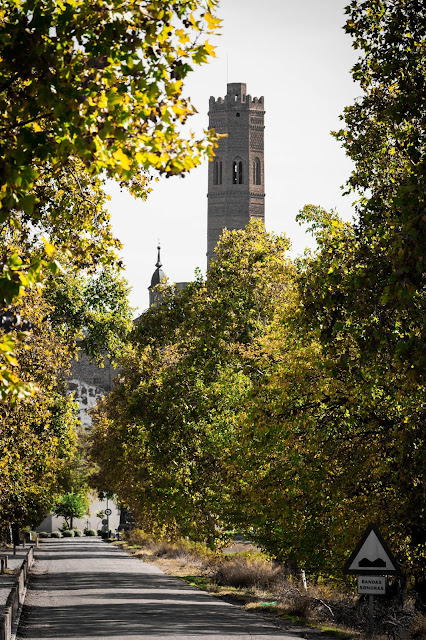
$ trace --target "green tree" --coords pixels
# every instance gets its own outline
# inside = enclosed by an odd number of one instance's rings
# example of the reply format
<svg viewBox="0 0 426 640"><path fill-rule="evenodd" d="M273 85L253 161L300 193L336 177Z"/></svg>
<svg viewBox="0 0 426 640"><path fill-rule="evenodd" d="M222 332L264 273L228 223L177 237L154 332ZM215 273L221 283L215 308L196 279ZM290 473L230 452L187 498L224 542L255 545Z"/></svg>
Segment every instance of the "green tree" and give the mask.
<svg viewBox="0 0 426 640"><path fill-rule="evenodd" d="M199 163L203 157L212 155L216 137L215 132L207 132L198 140L192 132L183 137L181 127L195 110L183 94L184 78L198 65L207 61L215 52L206 37L217 30L219 21L212 15L213 0L163 0L157 3L115 0L111 4L102 1L2 0L0 4L0 110L2 114L0 126L0 222L12 229L23 224L30 229L34 246L45 232L47 241L40 243L38 255L5 254L0 261L0 308L6 311L28 287L40 282L47 268L57 271L53 246L68 250L79 265L113 261L116 246L103 208L102 177L114 178L136 195L145 197L150 189L151 171L172 175L186 172ZM11 394L24 392L11 369L16 358L14 336L0 335L0 385Z"/></svg>
<svg viewBox="0 0 426 640"><path fill-rule="evenodd" d="M19 340L14 363L15 375L32 393L20 398L6 393L1 396L0 413L0 452L1 456L0 493L0 520L27 524L37 521L43 513L49 509L55 496L61 493L88 493L87 477L90 472L86 459L84 438L79 434L76 407L72 399L66 395L66 378L71 360L76 354L76 340L81 338L80 345L89 355L98 360L106 354L111 357L121 348L130 325L131 312L127 298L127 285L114 267L105 267L89 275L70 271L48 280L45 287L26 291L12 309L15 316L24 318L32 324L31 331L19 332ZM6 232L0 233L0 247L11 254L31 254L21 227L20 233L11 234ZM12 324L9 336L18 332Z"/></svg>
<svg viewBox="0 0 426 640"><path fill-rule="evenodd" d="M348 188L362 195L356 206L357 218L354 229L353 247L358 265L353 271L353 287L345 292L345 300L335 304L339 316L341 307L358 328L358 339L369 351L378 353L410 375L423 376L425 368L425 353L422 331L425 312L425 231L426 153L424 120L426 109L425 86L426 66L425 6L416 0L378 0L372 3L364 0L355 0L345 9L348 17L345 29L353 38L355 48L360 50L360 57L352 71L355 80L360 83L364 95L343 112L344 127L335 134L356 166L348 182ZM333 321L329 321L327 330L333 333ZM375 318L376 330L371 327L371 318ZM337 298L333 282L332 294ZM359 297L359 289L366 293ZM329 308L333 304L330 295Z"/></svg>
<svg viewBox="0 0 426 640"><path fill-rule="evenodd" d="M49 278L45 288L45 296L52 306L49 319L55 329L68 339L73 346L77 340L79 348L84 350L87 355L102 365L105 355L112 360L116 359L123 348L128 333L132 327L132 311L128 299L129 287L127 282L121 275L119 270L113 266L107 266L92 273L82 272L72 273L71 271Z"/></svg>
<svg viewBox="0 0 426 640"><path fill-rule="evenodd" d="M146 315L132 341L118 394L98 414L92 449L100 464L100 476L111 477L112 451L122 452L124 469L118 473L118 493L148 522L177 529L195 537L208 537L208 527L199 526L210 518L210 531L216 531L220 523L242 527L265 549L282 561L314 573L339 575L342 564L369 520L378 523L409 577L415 577L418 589L425 566L424 411L424 228L425 158L424 151L425 9L418 2L401 0L369 2L354 0L347 9L347 29L362 54L353 71L365 94L344 113L345 126L337 135L356 165L347 187L360 193L354 226L340 221L338 214L307 205L299 218L310 225L317 241L317 250L297 262L297 273L285 268L271 245L251 232L226 235L205 284L201 282L179 296L167 296L162 306ZM153 507L151 513L139 506L144 497Z"/></svg>
<svg viewBox="0 0 426 640"><path fill-rule="evenodd" d="M62 271L45 278L43 295L47 306L45 321L51 326L61 340L65 340L68 344L70 357L77 355L76 344L101 365L105 356L113 359L121 349L127 333L132 325L132 312L128 300L129 285L120 274L120 268L114 264L86 266L83 270L64 252L60 260L67 268L66 272ZM3 346L10 351L3 350L3 363L0 358L0 367L5 375L5 384L0 385L0 399L16 398L17 394L10 390L10 386L20 390L23 398L36 388L19 378L16 353L16 344L25 345L29 335L16 327L16 318L26 321L24 316L18 314L19 306L14 306L3 312L2 316L9 324L8 331L4 336ZM21 226L20 230L10 233L5 227L0 233L0 249L6 254L14 256L18 264L22 264L20 256L25 256L27 263L37 262L37 251L31 244L30 228ZM11 282L25 291L20 282ZM7 371L7 365L12 365L13 371ZM21 328L26 326L21 321Z"/></svg>
<svg viewBox="0 0 426 640"><path fill-rule="evenodd" d="M426 498L422 481L424 462L422 386L406 380L402 372L365 352L343 322L334 342L328 343L320 316L313 322L312 300L323 314L332 313L321 300L329 295L331 269L337 270L338 293L351 285L351 269L356 267L354 229L332 213L309 207L304 213L316 230L318 250L298 262L297 269L284 256L288 244L252 224L244 231L225 233L205 283L200 279L179 294L166 287L162 304L146 313L132 336L117 386L96 412L91 455L100 467L95 478L99 486L107 485L138 514L140 524L153 532L186 535L215 544L225 528L241 528L260 546L288 566L305 568L306 573L341 576L341 567L369 520L377 522L409 576L421 575L424 551L421 533Z"/></svg>
<svg viewBox="0 0 426 640"><path fill-rule="evenodd" d="M202 36L204 32L212 33L219 23L210 12L213 2L200 3L195 0L161 1L156 3L116 0L109 4L103 2L71 0L60 4L52 0L34 1L3 0L1 4L1 32L2 69L0 80L2 95L2 166L6 180L2 192L3 220L11 216L16 209L31 212L38 194L30 192L41 170L49 162L53 176L74 157L84 163L93 175L106 171L109 176L126 182L140 177L141 170L154 168L166 173L181 173L198 163L207 146L205 140L196 141L193 136L186 140L180 138L179 127L194 110L182 95L183 81L195 65L205 62L214 50ZM136 191L145 189L146 179L132 185Z"/></svg>
<svg viewBox="0 0 426 640"><path fill-rule="evenodd" d="M354 0L347 8L346 31L354 38L354 47L360 50L360 57L353 69L354 79L360 83L364 95L343 112L344 127L336 134L355 166L347 187L361 195L356 205L356 219L353 226L343 224L338 217L313 206L305 207L300 218L311 225L319 244L316 256L305 262L300 281L305 328L317 332L327 367L334 380L346 380L353 392L339 395L325 403L331 413L337 406L342 413L341 436L330 440L333 445L346 440L348 446L341 452L354 450L356 461L352 468L371 469L364 478L376 479L374 488L367 479L360 483L349 473L339 481L350 505L370 495L369 505L376 505L375 513L382 514L383 504L390 515L383 525L406 567L420 579L425 567L424 456L424 354L425 280L424 276L425 234L425 187L426 165L424 129L425 99L425 7L414 0L401 0L369 2ZM368 453L368 447L381 453L376 461Z"/></svg>
<svg viewBox="0 0 426 640"><path fill-rule="evenodd" d="M73 520L76 519L83 518L89 508L89 501L86 493L68 493L61 496L56 502L54 506L54 511L55 515L63 517L69 529L73 529Z"/></svg>
<svg viewBox="0 0 426 640"><path fill-rule="evenodd" d="M49 297L56 290L56 317L58 319L60 303L59 286L74 280L82 282L84 273L93 281L108 282L111 290L113 278L118 291L119 279L116 251L121 244L113 238L105 205L106 197L102 190L102 181L98 178L89 176L80 163L74 163L70 173L65 170L59 171L55 181L49 170L38 180L36 186L40 201L31 216L24 212L16 213L13 227L6 220L0 228L1 259L0 272L0 307L2 321L0 331L0 398L7 395L24 396L29 390L19 379L13 369L16 364L15 344L24 336L19 333L11 333L10 329L17 325L12 303L17 302L26 289L46 283ZM124 316L128 310L123 283L121 301ZM62 277L55 286L52 279L60 273ZM83 312L75 315L83 320ZM49 274L43 279L43 271ZM66 311L71 312L72 304ZM102 320L107 320L104 312ZM67 297L64 290L62 297ZM68 270L65 276L64 267Z"/></svg>
<svg viewBox="0 0 426 640"><path fill-rule="evenodd" d="M335 312L322 302L334 293L345 301L345 291L353 285L352 275L357 263L353 238L355 230L334 214L311 208L304 213L309 213L316 228L317 252L299 261L297 281L300 286L281 308L276 308L273 321L263 334L254 367L263 374L251 382L250 390L234 419L236 426L227 469L234 523L248 532L257 543L285 564L302 567L307 573L339 576L344 562L364 528L372 520L379 525L410 579L422 576L425 550L422 530L425 514L425 488L422 480L426 463L424 443L424 386L417 380L408 381L399 368L389 367L389 361L366 352L343 320L330 338L326 332L328 316ZM337 310L345 320L345 306ZM361 288L358 296L369 295Z"/></svg>
<svg viewBox="0 0 426 640"><path fill-rule="evenodd" d="M424 442L425 388L423 380L414 363L408 368L407 352L402 358L397 349L405 350L405 340L414 317L406 309L378 304L373 312L371 307L381 283L365 277L365 264L360 261L360 247L364 244L358 228L342 222L335 213L328 213L317 207L305 207L302 217L311 224L318 246L316 253L301 261L299 278L301 310L299 316L302 330L315 336L321 350L319 383L325 391L320 397L313 389L312 396L319 398L309 409L315 419L313 456L316 449L325 471L327 458L331 469L328 505L340 509L336 521L342 529L360 534L370 520L379 523L410 576L415 575L417 582L424 571L425 492L423 479L426 462ZM345 535L341 534L339 539L346 542Z"/></svg>
<svg viewBox="0 0 426 640"><path fill-rule="evenodd" d="M244 231L225 233L205 282L200 278L180 293L166 287L161 305L146 312L133 333L128 350L122 364L121 375L110 396L104 399L95 416L95 427L92 434L92 455L99 468L96 480L98 486L110 488L137 513L145 528L161 533L188 535L215 544L230 508L226 464L235 435L237 410L250 388L252 378L261 374L253 364L256 355L257 339L269 322L276 306L282 304L289 294L292 268L285 256L288 245L286 239L266 234L260 225L253 223Z"/></svg>
<svg viewBox="0 0 426 640"><path fill-rule="evenodd" d="M46 320L50 309L39 290L35 289L21 297L20 305L15 309L33 324L32 330L23 336L18 352L16 367L19 378L28 386L33 386L34 394L14 401L11 396L5 396L0 405L0 523L14 522L25 525L37 522L50 507L54 496L61 491L60 478L69 466L73 466L76 452L76 409L72 400L66 396L64 376L68 370L71 354L68 342L57 334Z"/></svg>

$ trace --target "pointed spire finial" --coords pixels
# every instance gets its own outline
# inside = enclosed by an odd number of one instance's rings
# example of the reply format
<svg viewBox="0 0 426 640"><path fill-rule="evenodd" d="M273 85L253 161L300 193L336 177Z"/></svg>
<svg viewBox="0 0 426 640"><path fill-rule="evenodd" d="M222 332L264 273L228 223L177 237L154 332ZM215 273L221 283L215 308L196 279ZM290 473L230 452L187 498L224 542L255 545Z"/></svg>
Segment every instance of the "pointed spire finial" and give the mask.
<svg viewBox="0 0 426 640"><path fill-rule="evenodd" d="M157 247L158 253L156 267L159 268L162 266L160 254L160 249L161 249L160 245L160 241L158 241L158 245Z"/></svg>

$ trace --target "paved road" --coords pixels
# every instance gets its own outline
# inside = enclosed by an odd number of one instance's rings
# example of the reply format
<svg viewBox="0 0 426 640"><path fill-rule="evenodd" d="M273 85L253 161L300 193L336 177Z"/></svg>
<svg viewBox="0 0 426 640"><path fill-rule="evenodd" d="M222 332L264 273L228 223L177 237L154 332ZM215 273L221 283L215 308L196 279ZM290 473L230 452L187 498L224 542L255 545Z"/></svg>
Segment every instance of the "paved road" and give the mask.
<svg viewBox="0 0 426 640"><path fill-rule="evenodd" d="M145 640L225 640L287 640L290 636L259 616L227 603L167 575L154 565L144 563L120 550L96 539L77 539L46 540L37 552L18 633L18 640L40 640L70 638L78 640L96 639Z"/></svg>

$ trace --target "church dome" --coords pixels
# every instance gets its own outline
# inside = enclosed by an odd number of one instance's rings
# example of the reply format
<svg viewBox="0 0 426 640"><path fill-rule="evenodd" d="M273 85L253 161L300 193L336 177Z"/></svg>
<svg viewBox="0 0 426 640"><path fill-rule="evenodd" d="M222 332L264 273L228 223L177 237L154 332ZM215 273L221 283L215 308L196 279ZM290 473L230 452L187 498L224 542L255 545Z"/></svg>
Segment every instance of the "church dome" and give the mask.
<svg viewBox="0 0 426 640"><path fill-rule="evenodd" d="M153 274L151 281L151 288L152 288L159 284L163 282L165 275L162 269L161 268L157 268Z"/></svg>

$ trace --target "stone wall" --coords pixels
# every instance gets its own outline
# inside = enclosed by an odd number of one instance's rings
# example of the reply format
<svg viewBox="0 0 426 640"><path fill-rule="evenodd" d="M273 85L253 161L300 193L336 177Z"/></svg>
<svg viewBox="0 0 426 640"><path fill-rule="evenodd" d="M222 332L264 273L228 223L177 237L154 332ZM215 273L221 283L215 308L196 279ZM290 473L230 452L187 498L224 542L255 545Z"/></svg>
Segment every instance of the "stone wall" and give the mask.
<svg viewBox="0 0 426 640"><path fill-rule="evenodd" d="M91 418L89 414L89 409L93 407L100 398L111 391L114 377L119 373L111 364L109 360L105 357L103 363L104 367L100 367L91 361L85 353L79 350L78 360L73 361L71 370L71 374L68 380L67 388L69 392L74 394L74 398L78 403L79 407L78 412L78 417L84 427L88 429L91 425Z"/></svg>

